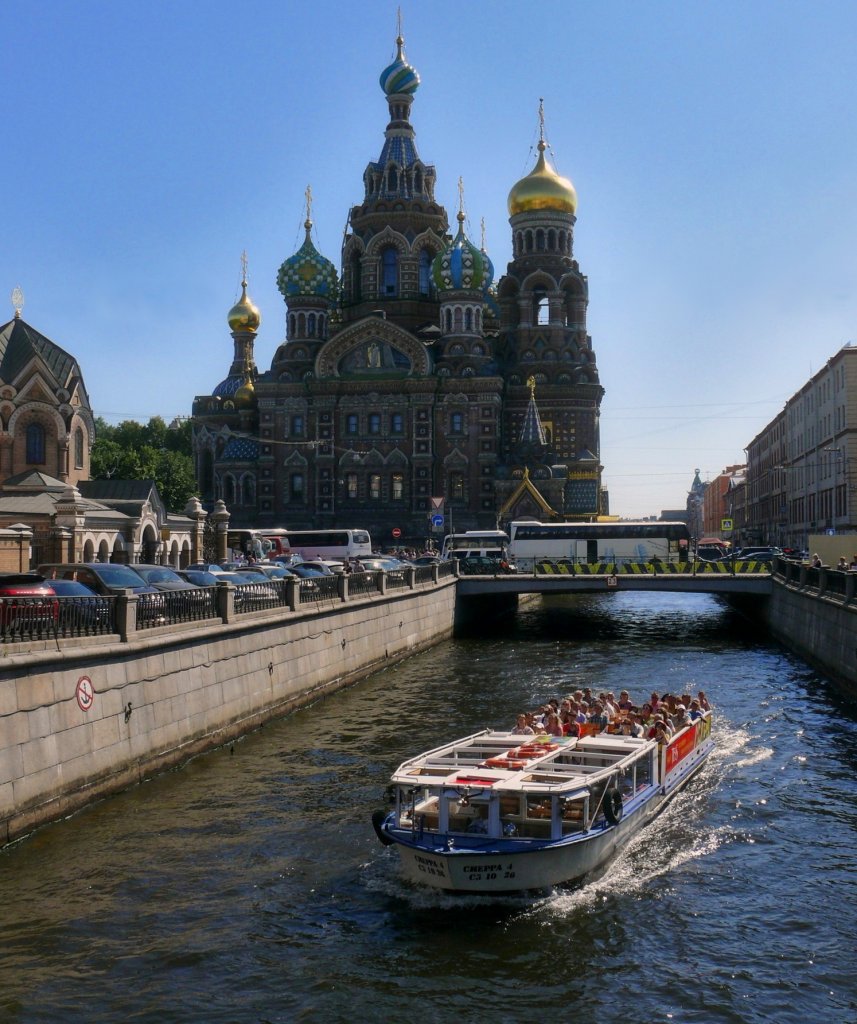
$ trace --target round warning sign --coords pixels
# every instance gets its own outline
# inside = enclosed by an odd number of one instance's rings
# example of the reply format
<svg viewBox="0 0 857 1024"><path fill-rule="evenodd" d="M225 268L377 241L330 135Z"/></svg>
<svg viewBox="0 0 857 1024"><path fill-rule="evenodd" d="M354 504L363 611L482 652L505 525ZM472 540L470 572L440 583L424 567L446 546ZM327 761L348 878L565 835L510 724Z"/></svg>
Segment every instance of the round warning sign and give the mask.
<svg viewBox="0 0 857 1024"><path fill-rule="evenodd" d="M91 709L94 701L94 689L91 680L88 676L84 675L78 680L76 688L76 697L78 705L82 711L87 711Z"/></svg>

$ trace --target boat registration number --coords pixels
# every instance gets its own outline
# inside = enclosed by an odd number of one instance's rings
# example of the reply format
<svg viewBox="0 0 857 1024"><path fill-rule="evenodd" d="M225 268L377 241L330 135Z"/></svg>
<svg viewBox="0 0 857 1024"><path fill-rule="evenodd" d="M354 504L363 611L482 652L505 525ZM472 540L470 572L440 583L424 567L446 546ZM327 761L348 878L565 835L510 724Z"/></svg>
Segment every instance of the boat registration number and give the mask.
<svg viewBox="0 0 857 1024"><path fill-rule="evenodd" d="M437 877L447 877L446 867L443 859L416 854L414 859L417 869L420 873Z"/></svg>
<svg viewBox="0 0 857 1024"><path fill-rule="evenodd" d="M468 881L492 881L499 878L506 879L515 878L515 872L511 863L505 865L501 862L495 863L483 863L467 864L463 866L462 870Z"/></svg>

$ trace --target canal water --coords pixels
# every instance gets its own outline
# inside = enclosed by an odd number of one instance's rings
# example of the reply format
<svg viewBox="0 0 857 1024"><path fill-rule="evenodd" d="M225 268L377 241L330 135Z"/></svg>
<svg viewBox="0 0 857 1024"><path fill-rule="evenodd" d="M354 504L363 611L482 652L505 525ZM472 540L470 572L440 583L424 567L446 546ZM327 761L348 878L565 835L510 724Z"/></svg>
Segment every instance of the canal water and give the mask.
<svg viewBox="0 0 857 1024"><path fill-rule="evenodd" d="M857 1020L857 866L857 713L821 678L707 595L618 594L536 601L487 635L445 643L190 764L51 826L0 853L0 1022L146 1022L461 1022L569 1021L598 1024L658 1022L848 1024ZM437 742L485 726L511 724L516 712L580 686L647 693L705 689L715 706L718 747L702 774L594 880L532 898L455 898L407 887L398 877L396 854L378 845L370 824L395 763Z"/></svg>

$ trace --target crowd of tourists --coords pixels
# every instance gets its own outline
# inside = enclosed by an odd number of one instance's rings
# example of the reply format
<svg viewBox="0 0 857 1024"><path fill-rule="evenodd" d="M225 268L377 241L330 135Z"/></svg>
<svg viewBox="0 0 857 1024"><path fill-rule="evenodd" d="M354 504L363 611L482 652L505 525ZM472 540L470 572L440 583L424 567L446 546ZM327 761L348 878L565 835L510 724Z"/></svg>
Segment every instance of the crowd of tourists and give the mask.
<svg viewBox="0 0 857 1024"><path fill-rule="evenodd" d="M629 691L622 689L617 698L612 690L594 694L590 688L582 688L563 699L553 698L532 712L520 712L511 732L516 735L582 736L608 732L666 742L681 729L702 717L711 707L704 691L699 690L695 698L687 693L679 695L652 691L648 700L638 704L631 700Z"/></svg>

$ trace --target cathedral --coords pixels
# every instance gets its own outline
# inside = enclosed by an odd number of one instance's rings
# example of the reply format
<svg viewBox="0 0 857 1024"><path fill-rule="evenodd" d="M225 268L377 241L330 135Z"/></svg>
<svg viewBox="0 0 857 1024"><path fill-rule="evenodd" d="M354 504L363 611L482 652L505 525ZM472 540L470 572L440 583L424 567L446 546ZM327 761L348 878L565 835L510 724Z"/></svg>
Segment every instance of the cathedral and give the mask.
<svg viewBox="0 0 857 1024"><path fill-rule="evenodd" d="M484 246L467 237L461 182L454 234L446 210L435 199L436 168L419 156L411 113L420 78L406 59L401 33L395 59L379 76L389 113L380 154L362 172L362 198L350 208L338 269L312 243L311 194L307 189L306 240L280 267L276 279L286 306L286 334L267 367L257 365L254 349L262 318L249 296L245 263L240 301L227 313L234 355L224 380L193 402L194 454L203 503L224 500L234 526L306 528L363 527L378 544L422 542L440 513L454 530L497 528L522 515L547 520L589 520L608 512L600 465L599 414L603 392L586 323L588 285L573 252L577 197L573 184L554 170L547 158L543 115L535 166L507 195L513 257L499 281Z"/></svg>

